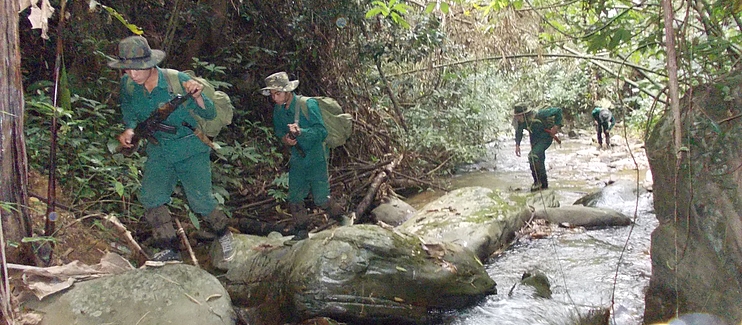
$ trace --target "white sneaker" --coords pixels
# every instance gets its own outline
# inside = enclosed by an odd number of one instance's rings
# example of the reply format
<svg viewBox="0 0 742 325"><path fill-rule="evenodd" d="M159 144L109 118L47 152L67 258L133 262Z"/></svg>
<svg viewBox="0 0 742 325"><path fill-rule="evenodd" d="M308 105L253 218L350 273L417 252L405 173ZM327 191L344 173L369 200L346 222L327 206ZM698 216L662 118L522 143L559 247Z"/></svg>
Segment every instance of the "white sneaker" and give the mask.
<svg viewBox="0 0 742 325"><path fill-rule="evenodd" d="M223 256L223 261L231 261L236 254L236 250L234 248L234 242L232 233L228 230L225 234L219 237L218 240L220 244Z"/></svg>
<svg viewBox="0 0 742 325"><path fill-rule="evenodd" d="M153 255L152 259L145 262L146 266L158 267L162 266L166 264L173 264L182 263L181 255L180 252L170 249L165 249L158 252Z"/></svg>

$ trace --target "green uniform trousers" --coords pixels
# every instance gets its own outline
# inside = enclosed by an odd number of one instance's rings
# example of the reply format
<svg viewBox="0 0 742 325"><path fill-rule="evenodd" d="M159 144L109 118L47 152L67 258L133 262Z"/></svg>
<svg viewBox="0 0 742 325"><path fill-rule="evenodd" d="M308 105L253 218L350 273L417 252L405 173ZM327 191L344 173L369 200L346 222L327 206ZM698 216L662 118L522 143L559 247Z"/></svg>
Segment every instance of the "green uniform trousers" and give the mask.
<svg viewBox="0 0 742 325"><path fill-rule="evenodd" d="M534 182L534 184L541 184L541 188L548 188L548 183L545 165L545 152L551 145L553 140L551 138L547 139L544 139L531 143L531 149L528 155L529 164Z"/></svg>
<svg viewBox="0 0 742 325"><path fill-rule="evenodd" d="M314 202L318 206L324 206L328 201L330 195L327 160L323 157L314 157L316 154L307 153L307 158L302 158L292 154L290 161L288 203L301 203L308 195L311 192ZM326 155L326 151L317 153Z"/></svg>
<svg viewBox="0 0 742 325"><path fill-rule="evenodd" d="M147 210L169 203L176 184L180 181L191 210L199 215L208 216L217 206L217 202L213 195L212 188L210 152L206 151L197 153L184 159L167 155L149 155L144 167L144 172L139 200Z"/></svg>

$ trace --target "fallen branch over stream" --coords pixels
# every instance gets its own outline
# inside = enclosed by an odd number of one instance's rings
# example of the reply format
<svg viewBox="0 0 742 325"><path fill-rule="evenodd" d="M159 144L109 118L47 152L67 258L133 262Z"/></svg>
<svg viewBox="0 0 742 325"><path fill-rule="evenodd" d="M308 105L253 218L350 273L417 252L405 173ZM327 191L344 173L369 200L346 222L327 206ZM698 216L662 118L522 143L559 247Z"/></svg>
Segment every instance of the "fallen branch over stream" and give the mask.
<svg viewBox="0 0 742 325"><path fill-rule="evenodd" d="M362 219L365 213L373 201L382 183L389 178L389 176L393 173L393 169L400 163L403 158L403 155L400 155L388 164L384 166L382 170L377 173L366 194L362 201L357 205L355 212L358 217Z"/></svg>

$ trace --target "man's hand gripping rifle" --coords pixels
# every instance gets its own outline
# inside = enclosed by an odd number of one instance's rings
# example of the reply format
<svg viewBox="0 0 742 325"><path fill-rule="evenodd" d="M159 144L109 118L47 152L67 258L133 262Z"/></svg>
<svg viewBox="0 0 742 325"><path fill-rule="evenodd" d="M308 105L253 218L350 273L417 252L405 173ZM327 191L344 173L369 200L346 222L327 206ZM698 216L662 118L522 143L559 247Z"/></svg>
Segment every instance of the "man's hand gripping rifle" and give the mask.
<svg viewBox="0 0 742 325"><path fill-rule="evenodd" d="M134 134L130 142L132 146L128 148L124 147L119 147L119 151L126 156L130 156L139 149L141 139L145 139L157 145L158 143L153 134L158 131L166 132L172 134L176 133L176 128L162 123L169 117L169 115L174 111L189 98L192 96L190 95L177 95L169 101L160 106L159 108L152 112L148 118L137 125L134 130Z"/></svg>

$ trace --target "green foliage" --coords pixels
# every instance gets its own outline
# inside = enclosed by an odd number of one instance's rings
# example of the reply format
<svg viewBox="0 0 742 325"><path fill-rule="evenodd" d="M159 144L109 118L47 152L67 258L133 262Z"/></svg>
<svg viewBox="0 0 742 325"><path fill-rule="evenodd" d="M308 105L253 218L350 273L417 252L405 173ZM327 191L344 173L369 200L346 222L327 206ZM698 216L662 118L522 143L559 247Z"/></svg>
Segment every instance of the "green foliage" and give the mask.
<svg viewBox="0 0 742 325"><path fill-rule="evenodd" d="M288 173L284 172L277 176L270 184L275 187L268 190L268 194L277 200L281 202L285 202L288 196L288 184L289 182Z"/></svg>
<svg viewBox="0 0 742 325"><path fill-rule="evenodd" d="M71 99L72 110L57 109L57 147L56 176L59 181L69 191L65 191L73 202L90 200L102 202L108 199L130 199L130 191L138 187L131 181L137 177L137 173L130 173L134 160L107 155L108 140L117 135L110 122L120 119L114 110L95 100L73 95ZM42 86L47 83L42 82L28 88L37 90L33 93L26 93L26 116L27 120L26 135L30 167L48 174L49 164L49 154L51 134L50 125L55 111L47 94L52 89ZM108 206L110 202L102 205Z"/></svg>
<svg viewBox="0 0 742 325"><path fill-rule="evenodd" d="M645 139L649 136L650 132L659 121L664 113L664 110L657 106L653 99L641 96L637 96L632 98L626 98L622 106L615 110L618 114L617 118L620 119L625 115L624 122L628 130L639 133L641 138Z"/></svg>
<svg viewBox="0 0 742 325"><path fill-rule="evenodd" d="M106 10L109 14L115 18L134 34L137 35L143 35L143 30L135 24L130 23L118 12L114 8L100 4L100 3L94 0L90 0L88 5L92 8L96 6L100 6Z"/></svg>
<svg viewBox="0 0 742 325"><path fill-rule="evenodd" d="M377 0L372 2L373 7L367 12L365 16L367 19L380 15L385 18L389 18L396 24L400 26L405 28L409 28L410 24L404 19L405 14L410 10L410 6L406 4L399 2L396 0L391 0L387 3L382 2Z"/></svg>
<svg viewBox="0 0 742 325"><path fill-rule="evenodd" d="M16 208L16 204L15 203L0 201L0 209L1 209L6 212L17 211L15 212L20 211Z"/></svg>
<svg viewBox="0 0 742 325"><path fill-rule="evenodd" d="M446 153L445 158L452 157L452 166L463 163L469 163L482 156L485 143L491 141L499 131L500 120L503 116L492 106L497 106L498 102L492 95L492 89L498 87L498 79L492 77L491 69L480 73L467 69L463 69L457 73L445 74L443 86L434 90L429 96L422 98L418 104L407 111L405 116L412 126L407 140L411 149L421 153L430 152Z"/></svg>
<svg viewBox="0 0 742 325"><path fill-rule="evenodd" d="M30 167L45 174L49 172L50 123L56 111L58 125L56 175L59 185L63 188L70 205L84 204L86 209L137 216L143 212L136 202L136 196L140 189L141 169L147 157L137 154L127 158L115 150L118 145L117 137L122 130L120 110L94 99L83 97L78 94L104 94L101 90L87 89L84 84L72 90L71 109L54 108L49 95L53 90L51 81L40 81L28 86L26 93L26 141ZM220 204L228 203L232 193L243 192L259 177L258 170L264 166L273 166L281 159L276 147L261 139L272 137L272 129L248 120L235 126L233 132L245 135L248 141L219 142L221 148L213 154L212 172L215 197ZM211 77L224 74L225 68L194 58L194 67L206 72ZM179 189L174 195L173 207L185 214L189 213L182 194ZM100 78L86 87L98 87L106 85L118 90L117 82ZM196 217L189 214L192 221Z"/></svg>
<svg viewBox="0 0 742 325"><path fill-rule="evenodd" d="M197 74L198 76L202 76L204 78L217 90L221 88L229 88L233 86L230 83L217 80L215 80L226 75L226 67L218 65L200 60L194 56L192 66Z"/></svg>

